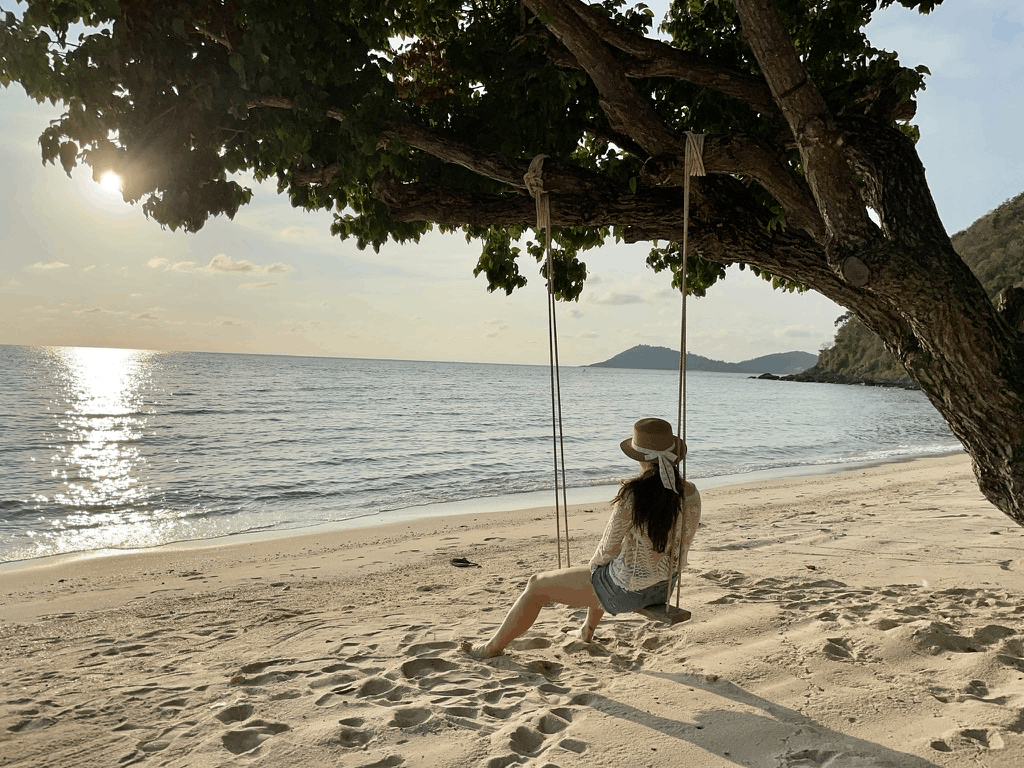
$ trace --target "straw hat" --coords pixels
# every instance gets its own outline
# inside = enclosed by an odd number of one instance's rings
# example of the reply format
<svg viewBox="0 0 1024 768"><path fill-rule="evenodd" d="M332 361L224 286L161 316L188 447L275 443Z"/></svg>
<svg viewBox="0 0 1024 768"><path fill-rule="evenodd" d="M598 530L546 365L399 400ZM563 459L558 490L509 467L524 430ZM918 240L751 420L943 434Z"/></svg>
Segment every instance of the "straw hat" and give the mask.
<svg viewBox="0 0 1024 768"><path fill-rule="evenodd" d="M686 454L686 445L677 437L673 433L671 425L665 420L657 418L644 418L636 422L633 427L633 436L621 442L620 448L628 457L641 462L649 460L643 451L637 449L647 449L651 451L664 451L668 450L675 454L676 460L672 463L677 464Z"/></svg>

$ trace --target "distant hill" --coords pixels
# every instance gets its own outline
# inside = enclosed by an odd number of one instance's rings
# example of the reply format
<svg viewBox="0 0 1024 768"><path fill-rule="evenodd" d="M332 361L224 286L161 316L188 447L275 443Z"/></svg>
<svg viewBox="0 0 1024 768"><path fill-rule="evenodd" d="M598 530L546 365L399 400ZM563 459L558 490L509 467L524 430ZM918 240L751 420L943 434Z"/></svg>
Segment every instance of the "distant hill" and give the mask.
<svg viewBox="0 0 1024 768"><path fill-rule="evenodd" d="M686 359L687 370L692 370L757 374L770 373L780 376L802 372L817 363L817 357L809 353L797 351L767 355L738 363L731 363L711 359L688 352ZM638 345L605 361L593 364L589 367L633 368L640 369L678 370L679 365L679 351L660 346Z"/></svg>
<svg viewBox="0 0 1024 768"><path fill-rule="evenodd" d="M993 298L1003 289L1024 283L1024 192L981 218L965 230L954 234L951 239L954 247ZM864 376L887 380L903 380L909 378L901 363L886 349L879 338L852 315L846 314L837 320L838 329L833 345L822 350L817 365L822 370L849 376Z"/></svg>

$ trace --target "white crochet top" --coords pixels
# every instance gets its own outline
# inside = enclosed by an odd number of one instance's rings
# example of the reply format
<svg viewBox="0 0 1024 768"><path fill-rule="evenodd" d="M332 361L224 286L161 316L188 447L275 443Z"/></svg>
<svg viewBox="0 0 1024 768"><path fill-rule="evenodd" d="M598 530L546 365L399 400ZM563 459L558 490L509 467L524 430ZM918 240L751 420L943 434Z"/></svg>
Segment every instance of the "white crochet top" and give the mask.
<svg viewBox="0 0 1024 768"><path fill-rule="evenodd" d="M637 591L669 579L672 560L671 551L679 534L679 525L683 525L680 569L686 566L688 551L698 527L701 515L701 504L699 492L692 483L686 482L685 495L681 501L681 511L669 535L669 546L663 554L655 552L651 541L646 532L637 527L632 527L634 498L631 492L615 505L600 542L590 562L591 572L598 566L610 563L609 572L614 582L624 590Z"/></svg>

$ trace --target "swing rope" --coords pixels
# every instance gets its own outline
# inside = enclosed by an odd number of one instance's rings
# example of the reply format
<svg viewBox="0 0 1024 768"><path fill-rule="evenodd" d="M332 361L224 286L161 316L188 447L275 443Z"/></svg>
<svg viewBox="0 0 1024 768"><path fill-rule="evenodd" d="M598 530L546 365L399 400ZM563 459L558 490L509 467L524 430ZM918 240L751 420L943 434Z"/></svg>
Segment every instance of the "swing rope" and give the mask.
<svg viewBox="0 0 1024 768"><path fill-rule="evenodd" d="M679 281L681 296L680 351L677 420L677 434L684 445L684 453L680 462L683 504L684 508L687 484L686 457L685 448L687 444L686 425L686 376L687 300L688 232L691 176L704 176L703 151L704 135L687 131L684 170L683 220L681 272ZM681 593L681 568L683 527L682 523L678 531L672 566L670 573L677 574L676 583L676 607L680 607ZM666 613L670 608L671 586L666 595Z"/></svg>
<svg viewBox="0 0 1024 768"><path fill-rule="evenodd" d="M541 154L534 157L524 178L525 185L536 203L537 229L544 231L544 249L547 280L548 310L549 362L551 383L556 532L558 551L558 567L562 568L562 545L560 513L564 515L566 566L571 566L569 551L568 510L566 495L564 445L561 405L559 364L553 266L551 251L552 240L549 195L544 189L542 172L545 155ZM687 132L684 165L682 252L679 278L681 304L679 381L677 411L677 433L685 448L687 439L686 430L686 369L687 306L688 232L691 176L704 176L703 151L704 135ZM690 615L678 608L681 601L681 565L684 525L680 524L674 548L671 573L676 575L676 611ZM686 453L680 459L683 507L685 503L687 480ZM664 609L666 619L672 623L671 586L667 591Z"/></svg>
<svg viewBox="0 0 1024 768"><path fill-rule="evenodd" d="M558 567L562 568L562 543L560 513L564 515L566 567L571 566L565 474L564 441L560 389L560 368L558 346L553 264L551 252L552 237L549 194L544 190L542 172L545 155L541 154L534 157L524 178L525 185L536 203L537 229L544 231L544 247L547 282L548 329L549 345L549 364L551 383L552 419L552 433L554 464L555 511ZM561 500L558 494L561 488Z"/></svg>

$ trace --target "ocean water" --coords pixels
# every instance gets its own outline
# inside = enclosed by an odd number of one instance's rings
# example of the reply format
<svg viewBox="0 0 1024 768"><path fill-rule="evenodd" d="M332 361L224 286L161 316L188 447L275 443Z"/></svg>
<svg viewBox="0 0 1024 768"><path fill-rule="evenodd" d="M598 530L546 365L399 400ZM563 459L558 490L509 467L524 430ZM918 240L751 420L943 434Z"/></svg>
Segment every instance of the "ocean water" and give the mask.
<svg viewBox="0 0 1024 768"><path fill-rule="evenodd" d="M554 502L550 381L547 366L532 366L245 355L86 348L38 348L0 345L0 563L69 552L146 547L257 531L295 529L326 523L423 515L487 507L498 497L513 507ZM690 372L687 381L687 474L691 480L888 460L961 451L960 444L921 393L901 390L756 380L741 374ZM637 418L653 414L676 422L676 372L563 367L561 381L567 485L576 496L611 497L614 484L637 469L617 448Z"/></svg>

